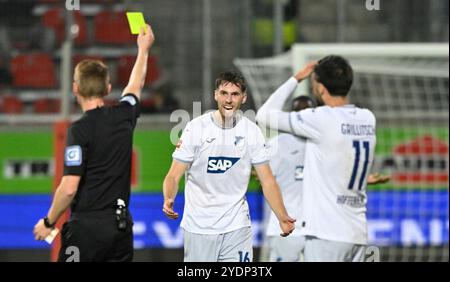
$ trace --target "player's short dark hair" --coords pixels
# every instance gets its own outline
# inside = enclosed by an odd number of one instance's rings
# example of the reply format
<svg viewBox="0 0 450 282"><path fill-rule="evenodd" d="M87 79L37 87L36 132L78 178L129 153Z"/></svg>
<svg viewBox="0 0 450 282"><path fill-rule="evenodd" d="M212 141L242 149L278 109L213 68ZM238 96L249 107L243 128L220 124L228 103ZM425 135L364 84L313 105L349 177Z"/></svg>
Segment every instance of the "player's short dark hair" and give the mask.
<svg viewBox="0 0 450 282"><path fill-rule="evenodd" d="M231 83L239 87L243 93L245 93L247 89L247 87L245 79L242 74L232 71L229 71L220 73L215 82L215 89L218 89L221 85Z"/></svg>
<svg viewBox="0 0 450 282"><path fill-rule="evenodd" d="M82 61L78 63L75 69L75 81L78 85L79 89L79 94L85 98L99 97L103 97L104 95L108 94L109 74L107 66L103 62L96 60L87 59Z"/></svg>
<svg viewBox="0 0 450 282"><path fill-rule="evenodd" d="M315 107L315 102L312 98L308 96L302 95L303 96L299 96L293 99L291 103L291 111L300 111L309 108Z"/></svg>
<svg viewBox="0 0 450 282"><path fill-rule="evenodd" d="M320 60L314 69L314 74L315 72L317 82L323 84L332 96L347 96L350 90L353 83L353 72L352 68L347 60L339 56L332 55L324 58Z"/></svg>

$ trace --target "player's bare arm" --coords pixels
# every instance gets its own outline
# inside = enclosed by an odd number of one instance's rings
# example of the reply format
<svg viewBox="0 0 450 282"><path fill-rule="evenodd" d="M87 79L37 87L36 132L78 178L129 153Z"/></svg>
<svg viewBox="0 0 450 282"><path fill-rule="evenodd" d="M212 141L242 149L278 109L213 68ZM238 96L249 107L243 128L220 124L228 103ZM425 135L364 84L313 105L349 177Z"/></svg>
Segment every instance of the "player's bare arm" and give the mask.
<svg viewBox="0 0 450 282"><path fill-rule="evenodd" d="M391 177L387 175L382 175L379 173L373 173L368 175L367 184L372 185L378 184L382 184L386 183L390 181Z"/></svg>
<svg viewBox="0 0 450 282"><path fill-rule="evenodd" d="M66 210L70 205L77 191L80 179L80 176L67 175L63 177L60 184L57 189L55 193L52 205L48 213L47 217L49 223L53 225ZM53 228L47 228L44 223L44 219L40 219L34 228L33 232L36 240L43 240L49 235Z"/></svg>
<svg viewBox="0 0 450 282"><path fill-rule="evenodd" d="M178 191L179 182L181 178L184 174L188 167L188 165L179 161L173 160L172 164L164 180L163 185L163 192L164 198L163 211L168 218L174 219L178 218L179 214L175 212L173 208L176 195Z"/></svg>
<svg viewBox="0 0 450 282"><path fill-rule="evenodd" d="M281 192L269 165L270 164L261 164L263 165L254 166L261 183L264 195L272 210L273 210L279 221L280 226L283 232L281 236L285 237L292 233L295 228L295 221L297 220L291 218L287 213L282 197Z"/></svg>
<svg viewBox="0 0 450 282"><path fill-rule="evenodd" d="M313 72L315 63L310 63L294 77L290 79L278 88L258 110L256 117L256 120L260 126L268 127L275 130L296 134L292 129L290 122L290 113L282 111L286 102L296 90L298 83L310 76Z"/></svg>
<svg viewBox="0 0 450 282"><path fill-rule="evenodd" d="M146 29L142 28L139 35L137 39L138 51L138 55L129 80L128 84L125 88L122 95L127 95L125 94L131 93L137 96L137 98L140 98L141 92L143 87L144 87L147 70L148 58L148 54L154 42L155 38L151 27L147 24Z"/></svg>
<svg viewBox="0 0 450 282"><path fill-rule="evenodd" d="M292 95L295 91L299 83L312 75L317 64L316 62L311 62L300 71L299 71L295 77L292 77L277 89L259 109L256 116L256 120L260 126L264 126L277 131L285 132L310 139L318 138L316 132L308 130L303 130L300 132L296 131L292 126L291 119L291 113L282 111L286 102Z"/></svg>

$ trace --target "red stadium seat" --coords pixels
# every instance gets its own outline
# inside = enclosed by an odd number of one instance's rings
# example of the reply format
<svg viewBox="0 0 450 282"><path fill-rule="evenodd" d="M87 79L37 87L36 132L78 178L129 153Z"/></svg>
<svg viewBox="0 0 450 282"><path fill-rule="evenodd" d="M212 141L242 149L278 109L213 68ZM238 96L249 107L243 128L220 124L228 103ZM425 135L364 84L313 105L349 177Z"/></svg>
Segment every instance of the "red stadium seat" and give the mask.
<svg viewBox="0 0 450 282"><path fill-rule="evenodd" d="M50 28L54 30L58 44L59 43L63 42L65 38L65 29L64 14L64 10L58 8L54 8L49 10L43 15L42 20L43 25ZM79 28L78 35L74 40L75 44L80 45L86 44L87 40L87 31L86 20L79 11L75 11L74 16L74 20L78 27Z"/></svg>
<svg viewBox="0 0 450 282"><path fill-rule="evenodd" d="M128 83L130 75L136 59L136 56L132 55L124 55L119 58L118 63L118 71L117 76L119 86L126 86ZM154 56L149 56L147 74L145 82L147 86L159 79L160 75L160 71L157 64L157 58Z"/></svg>
<svg viewBox="0 0 450 282"><path fill-rule="evenodd" d="M42 114L60 113L60 107L61 105L60 100L45 98L44 98L36 100L33 104L33 108L35 113Z"/></svg>
<svg viewBox="0 0 450 282"><path fill-rule="evenodd" d="M36 53L32 54L24 54L15 56L11 61L11 70L13 78L13 86L24 88L52 88L56 87L55 68L54 63L49 55L45 53Z"/></svg>
<svg viewBox="0 0 450 282"><path fill-rule="evenodd" d="M21 100L18 97L9 95L7 96L3 96L2 101L0 104L0 112L2 112L8 114L17 114L22 113L23 109L23 104Z"/></svg>
<svg viewBox="0 0 450 282"><path fill-rule="evenodd" d="M136 42L135 36L131 35L125 12L102 11L95 16L95 38L98 43L107 44L131 44Z"/></svg>

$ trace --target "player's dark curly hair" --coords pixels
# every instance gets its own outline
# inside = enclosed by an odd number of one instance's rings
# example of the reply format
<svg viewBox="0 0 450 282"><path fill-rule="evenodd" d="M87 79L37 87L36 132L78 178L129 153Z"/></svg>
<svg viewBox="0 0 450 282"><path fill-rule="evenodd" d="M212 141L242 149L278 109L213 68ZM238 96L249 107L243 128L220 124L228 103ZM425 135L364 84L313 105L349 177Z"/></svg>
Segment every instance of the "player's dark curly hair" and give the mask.
<svg viewBox="0 0 450 282"><path fill-rule="evenodd" d="M215 82L215 89L218 89L221 85L229 83L231 83L239 87L243 93L245 93L247 89L247 87L245 79L240 73L232 71L229 71L220 73Z"/></svg>
<svg viewBox="0 0 450 282"><path fill-rule="evenodd" d="M329 93L333 96L347 96L350 90L353 83L353 72L352 68L346 59L339 56L332 55L321 59L315 67L314 72L315 73L317 82L321 83L325 86Z"/></svg>

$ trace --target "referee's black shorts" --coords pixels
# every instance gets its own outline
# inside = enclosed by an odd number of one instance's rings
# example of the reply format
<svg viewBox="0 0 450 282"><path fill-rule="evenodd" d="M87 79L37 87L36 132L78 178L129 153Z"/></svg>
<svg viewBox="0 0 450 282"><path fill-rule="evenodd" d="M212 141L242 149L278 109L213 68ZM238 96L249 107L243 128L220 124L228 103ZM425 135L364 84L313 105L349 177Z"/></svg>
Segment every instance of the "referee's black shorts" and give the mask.
<svg viewBox="0 0 450 282"><path fill-rule="evenodd" d="M126 230L122 231L118 229L113 209L102 211L73 213L69 221L64 224L61 233L61 247L58 260L60 262L80 261L81 262L128 262L133 260L133 244L132 221L131 217L128 218L128 222Z"/></svg>

